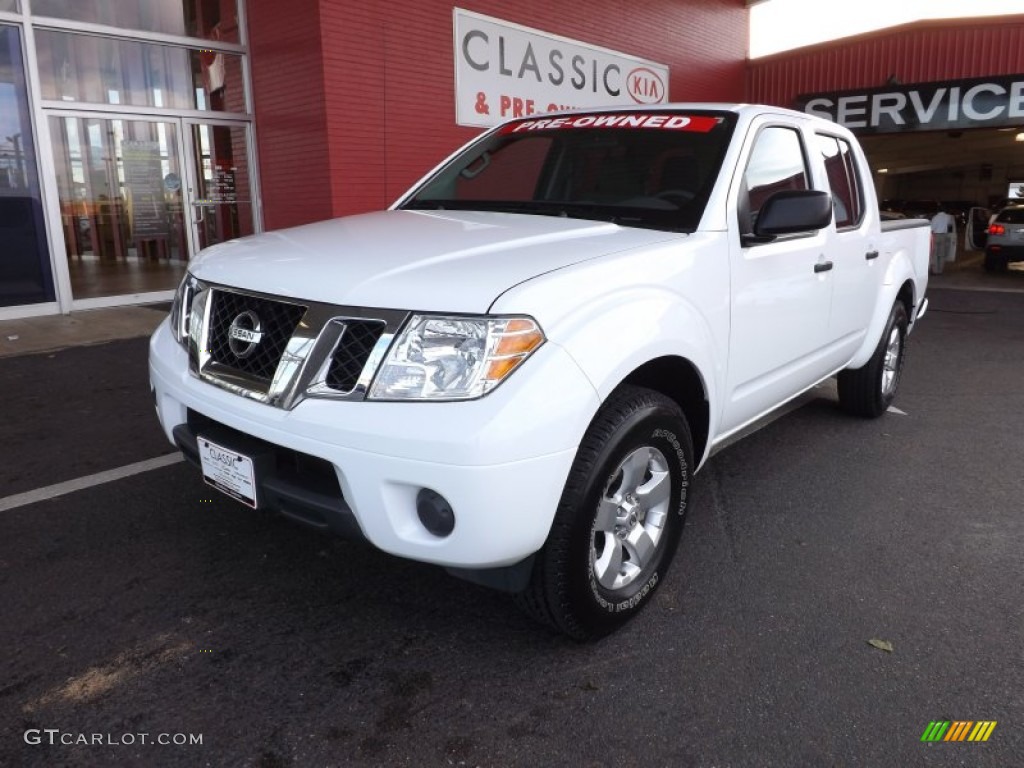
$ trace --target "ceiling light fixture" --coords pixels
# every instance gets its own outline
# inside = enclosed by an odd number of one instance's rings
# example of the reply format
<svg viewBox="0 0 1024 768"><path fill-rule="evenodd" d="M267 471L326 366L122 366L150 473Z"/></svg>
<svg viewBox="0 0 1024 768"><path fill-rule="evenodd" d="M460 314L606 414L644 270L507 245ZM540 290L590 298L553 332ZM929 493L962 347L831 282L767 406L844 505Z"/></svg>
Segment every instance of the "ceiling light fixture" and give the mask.
<svg viewBox="0 0 1024 768"><path fill-rule="evenodd" d="M1020 132L1015 135L1015 141L1020 142L1024 142L1024 132Z"/></svg>
<svg viewBox="0 0 1024 768"><path fill-rule="evenodd" d="M882 174L888 173L890 169L886 168L879 168L878 170L877 168L877 173Z"/></svg>

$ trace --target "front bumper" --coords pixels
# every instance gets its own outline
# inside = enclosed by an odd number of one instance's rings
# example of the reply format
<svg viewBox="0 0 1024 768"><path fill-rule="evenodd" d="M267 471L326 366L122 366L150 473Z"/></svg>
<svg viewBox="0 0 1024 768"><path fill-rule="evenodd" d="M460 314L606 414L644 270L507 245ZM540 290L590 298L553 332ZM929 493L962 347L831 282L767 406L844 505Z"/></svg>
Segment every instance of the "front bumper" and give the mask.
<svg viewBox="0 0 1024 768"><path fill-rule="evenodd" d="M580 439L600 404L594 388L566 352L549 341L505 383L480 400L449 403L348 402L308 399L288 411L246 399L196 379L188 371L187 354L172 336L165 321L154 334L150 344L150 375L159 419L167 437L187 453L196 433L222 439L229 448L241 436L325 462L336 477L340 500L300 478L281 479L268 473L269 489L262 489L269 506L327 530L363 537L377 548L395 555L454 568L491 568L514 564L543 546ZM455 511L455 530L440 538L427 531L416 513L416 496L423 487L438 492Z"/></svg>
<svg viewBox="0 0 1024 768"><path fill-rule="evenodd" d="M222 446L248 456L256 467L257 495L263 505L306 525L350 539L363 539L363 535L352 511L342 495L333 467L326 462L245 435L189 410L187 422L174 427L172 431L174 442L187 460L197 468L201 468L198 441L201 435Z"/></svg>

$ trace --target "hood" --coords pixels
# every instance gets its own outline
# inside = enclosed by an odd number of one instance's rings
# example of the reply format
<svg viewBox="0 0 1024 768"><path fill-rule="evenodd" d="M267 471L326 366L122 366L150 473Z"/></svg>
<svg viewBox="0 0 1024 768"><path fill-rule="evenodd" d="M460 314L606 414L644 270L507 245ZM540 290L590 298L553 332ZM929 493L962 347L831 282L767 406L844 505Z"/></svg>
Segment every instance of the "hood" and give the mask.
<svg viewBox="0 0 1024 768"><path fill-rule="evenodd" d="M684 236L678 234L568 218L491 212L393 210L348 217L243 238L208 248L190 263L190 271L202 280L269 294L341 305L441 312L484 313L502 292L538 275L601 256Z"/></svg>

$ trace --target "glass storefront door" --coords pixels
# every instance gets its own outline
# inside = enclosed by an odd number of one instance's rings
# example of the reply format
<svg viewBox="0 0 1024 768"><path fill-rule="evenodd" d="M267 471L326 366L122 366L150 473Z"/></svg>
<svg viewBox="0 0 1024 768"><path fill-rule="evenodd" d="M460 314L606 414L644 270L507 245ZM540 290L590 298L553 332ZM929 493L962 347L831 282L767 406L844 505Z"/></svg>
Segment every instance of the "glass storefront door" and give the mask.
<svg viewBox="0 0 1024 768"><path fill-rule="evenodd" d="M74 116L57 116L49 118L66 254L73 298L80 299L171 290L180 282L189 256L188 233L182 205L180 131L177 121Z"/></svg>
<svg viewBox="0 0 1024 768"><path fill-rule="evenodd" d="M173 290L184 274L189 258L204 246L254 232L247 126L163 118L78 114L50 116L50 126L67 262L73 298L77 300L126 295L136 295Z"/></svg>
<svg viewBox="0 0 1024 768"><path fill-rule="evenodd" d="M194 249L200 250L214 244L254 233L254 216L251 193L251 177L248 161L249 153L248 126L243 124L219 124L189 120L185 122L189 149L189 203L193 217Z"/></svg>

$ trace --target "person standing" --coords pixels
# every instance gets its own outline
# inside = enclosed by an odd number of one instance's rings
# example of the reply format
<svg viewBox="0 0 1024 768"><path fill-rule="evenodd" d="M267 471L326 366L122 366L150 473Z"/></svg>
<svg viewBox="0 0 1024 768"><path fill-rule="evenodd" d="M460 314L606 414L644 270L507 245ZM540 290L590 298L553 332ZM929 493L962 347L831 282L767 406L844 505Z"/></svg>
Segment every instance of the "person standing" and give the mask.
<svg viewBox="0 0 1024 768"><path fill-rule="evenodd" d="M955 259L956 228L955 217L945 212L944 208L940 202L938 211L931 219L932 245L931 274L942 274L944 263Z"/></svg>

